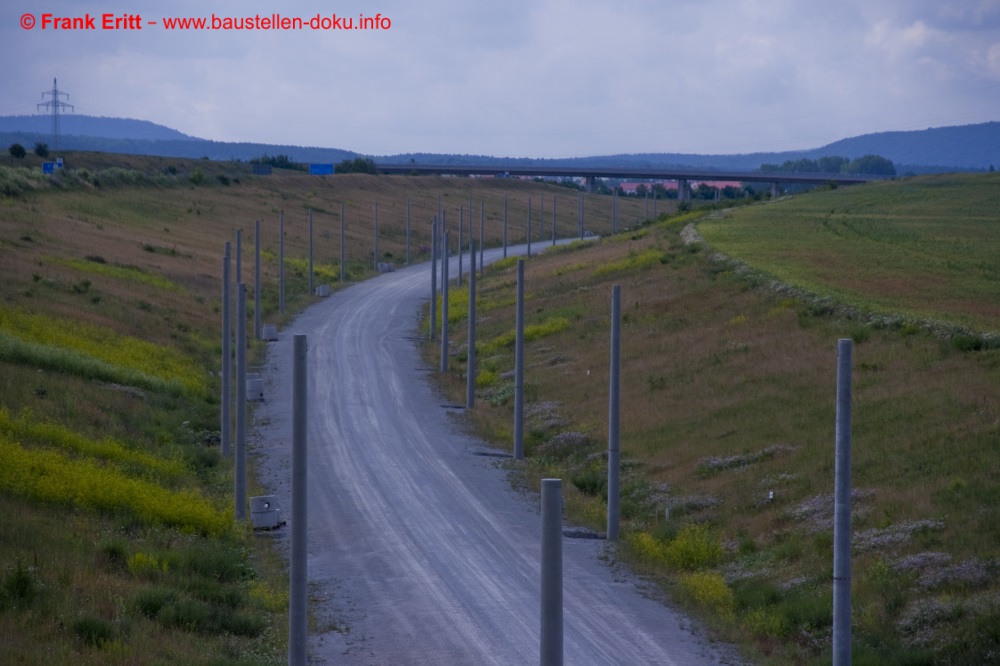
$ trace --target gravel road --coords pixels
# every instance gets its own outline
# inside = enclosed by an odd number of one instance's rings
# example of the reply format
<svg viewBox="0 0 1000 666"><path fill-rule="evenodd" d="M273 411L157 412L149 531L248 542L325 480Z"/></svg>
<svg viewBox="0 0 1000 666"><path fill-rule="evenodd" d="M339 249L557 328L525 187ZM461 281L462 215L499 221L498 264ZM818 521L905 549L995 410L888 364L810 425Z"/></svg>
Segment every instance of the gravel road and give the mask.
<svg viewBox="0 0 1000 666"><path fill-rule="evenodd" d="M383 275L341 291L309 308L271 344L264 372L266 401L255 408L251 447L260 480L284 510L290 509L291 381L292 335L307 334L309 343L308 484L308 564L312 610L319 622L310 639L310 663L382 666L409 664L476 665L520 665L538 663L540 526L537 496L512 491L498 458L454 423L455 412L430 386L415 343L418 310L430 291L430 266L423 264ZM604 541L564 538L565 664L686 665L742 663L732 648L707 641L683 615L655 600L655 592L609 561ZM266 535L287 547L288 531L284 528ZM486 252L487 262L499 258L500 249Z"/></svg>

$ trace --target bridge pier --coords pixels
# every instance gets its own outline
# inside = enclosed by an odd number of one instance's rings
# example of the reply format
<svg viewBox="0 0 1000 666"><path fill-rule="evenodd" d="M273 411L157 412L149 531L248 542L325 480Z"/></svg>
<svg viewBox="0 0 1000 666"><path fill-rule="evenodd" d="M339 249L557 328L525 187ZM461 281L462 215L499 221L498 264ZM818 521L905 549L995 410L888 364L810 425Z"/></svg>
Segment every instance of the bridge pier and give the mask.
<svg viewBox="0 0 1000 666"><path fill-rule="evenodd" d="M596 177L592 176L587 176L585 180L585 189L587 193L593 193L595 190L596 181Z"/></svg>
<svg viewBox="0 0 1000 666"><path fill-rule="evenodd" d="M678 201L681 202L690 201L691 197L690 182L686 179L677 179L678 187Z"/></svg>
<svg viewBox="0 0 1000 666"><path fill-rule="evenodd" d="M778 182L771 182L770 186L770 190L772 199L777 198L779 193L779 186Z"/></svg>

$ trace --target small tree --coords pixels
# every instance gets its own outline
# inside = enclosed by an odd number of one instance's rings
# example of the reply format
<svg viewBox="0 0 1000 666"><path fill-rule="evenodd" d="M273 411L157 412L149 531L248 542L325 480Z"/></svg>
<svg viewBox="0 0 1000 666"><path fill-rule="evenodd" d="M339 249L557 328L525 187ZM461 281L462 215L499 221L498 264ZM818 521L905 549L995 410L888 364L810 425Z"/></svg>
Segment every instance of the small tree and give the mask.
<svg viewBox="0 0 1000 666"><path fill-rule="evenodd" d="M49 149L48 144L41 142L36 142L33 151L38 157L45 158L49 156Z"/></svg>
<svg viewBox="0 0 1000 666"><path fill-rule="evenodd" d="M18 143L13 143L9 148L9 153L15 158L20 159L25 157L27 153L25 147Z"/></svg>
<svg viewBox="0 0 1000 666"><path fill-rule="evenodd" d="M358 157L353 160L345 160L335 165L334 172L338 174L351 173L365 173L373 175L378 175L378 169L376 164L373 159Z"/></svg>

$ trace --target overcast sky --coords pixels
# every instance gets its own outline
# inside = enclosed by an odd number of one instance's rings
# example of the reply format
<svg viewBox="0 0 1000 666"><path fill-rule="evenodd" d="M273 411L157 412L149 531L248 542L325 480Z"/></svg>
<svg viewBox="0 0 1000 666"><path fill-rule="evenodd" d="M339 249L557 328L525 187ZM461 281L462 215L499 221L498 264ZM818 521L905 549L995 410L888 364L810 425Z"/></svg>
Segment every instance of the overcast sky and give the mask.
<svg viewBox="0 0 1000 666"><path fill-rule="evenodd" d="M205 139L335 147L376 155L410 152L443 152L508 156L557 157L640 152L741 153L812 148L862 133L1000 121L1000 0L502 0L226 1L220 0L5 0L0 17L0 115L31 114L55 76L78 114L143 118ZM207 17L220 16L353 17L383 15L392 25L382 30L167 31L164 17ZM95 16L97 30L68 32L42 28L43 15L82 16ZM142 30L100 30L102 13L141 15ZM37 21L31 31L20 27L24 13Z"/></svg>

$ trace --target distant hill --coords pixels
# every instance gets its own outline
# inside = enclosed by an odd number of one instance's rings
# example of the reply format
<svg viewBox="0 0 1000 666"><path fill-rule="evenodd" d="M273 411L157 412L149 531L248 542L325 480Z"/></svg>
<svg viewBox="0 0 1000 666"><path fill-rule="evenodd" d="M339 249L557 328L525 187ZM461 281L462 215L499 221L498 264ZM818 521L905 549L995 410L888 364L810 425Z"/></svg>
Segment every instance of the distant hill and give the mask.
<svg viewBox="0 0 1000 666"><path fill-rule="evenodd" d="M170 128L144 120L100 117L68 114L60 117L59 150L90 151L155 156L247 161L264 155L287 155L292 161L333 163L356 157L357 153L333 148L323 148L243 142L219 142L192 137ZM51 116L34 115L30 116L0 116L0 146L5 148L13 143L20 143L29 148L38 142L47 143L52 147Z"/></svg>
<svg viewBox="0 0 1000 666"><path fill-rule="evenodd" d="M816 159L826 156L838 156L852 159L873 153L894 161L898 172L974 171L1000 165L1000 121L973 125L933 128L918 131L874 133L842 140L811 150L725 155L670 153L639 153L559 159L520 158L454 154L410 153L375 157L381 163L451 164L524 165L656 168L685 167L707 169L754 170L767 163L777 164L802 158ZM61 118L60 149L226 160L247 160L264 155L287 155L292 161L330 163L358 157L358 153L334 148L248 143L218 142L191 137L175 130L143 120L70 115ZM0 147L17 142L29 147L38 142L51 143L51 117L43 115L27 116L0 116Z"/></svg>
<svg viewBox="0 0 1000 666"><path fill-rule="evenodd" d="M837 156L853 159L867 155L879 155L893 161L899 173L912 172L987 170L991 165L1000 166L1000 121L980 124L937 128L917 131L874 133L842 140L814 149L799 151L719 155L672 153L625 154L561 159L500 158L469 155L402 154L384 157L376 161L399 163L414 162L422 164L495 164L526 165L655 168L686 167L713 169L755 170L762 164L780 164L786 161L806 158L814 160L826 156Z"/></svg>
<svg viewBox="0 0 1000 666"><path fill-rule="evenodd" d="M1000 166L1000 122L990 122L981 124L933 128L916 131L874 133L841 140L810 152L808 156L814 159L823 155L841 155L853 158L868 154L877 154L892 160L897 165L935 166L983 170L993 165Z"/></svg>
<svg viewBox="0 0 1000 666"><path fill-rule="evenodd" d="M198 141L202 140L184 134L168 127L143 120L70 114L60 115L60 134L67 136L96 137L111 139L126 139L155 141L162 140L175 140ZM0 116L0 133L52 134L52 117L48 115L22 115L18 116Z"/></svg>

